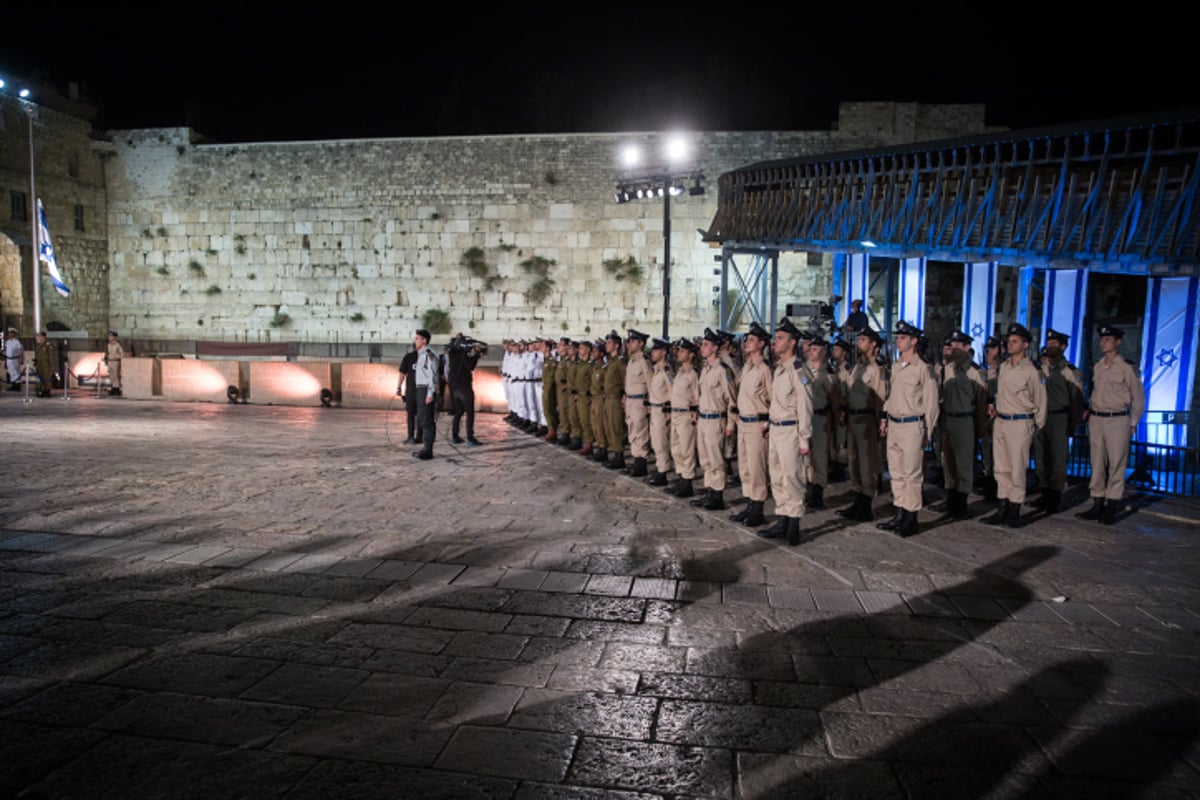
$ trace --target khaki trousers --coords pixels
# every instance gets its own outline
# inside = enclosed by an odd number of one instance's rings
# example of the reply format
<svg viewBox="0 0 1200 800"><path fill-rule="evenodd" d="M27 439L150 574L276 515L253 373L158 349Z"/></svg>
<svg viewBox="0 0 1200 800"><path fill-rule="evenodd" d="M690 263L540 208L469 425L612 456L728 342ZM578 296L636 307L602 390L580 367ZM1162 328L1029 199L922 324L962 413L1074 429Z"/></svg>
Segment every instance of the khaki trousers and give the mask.
<svg viewBox="0 0 1200 800"><path fill-rule="evenodd" d="M671 452L677 474L682 478L691 480L696 477L697 466L696 443L696 427L691 420L690 411L686 409L673 410L670 428L671 434Z"/></svg>
<svg viewBox="0 0 1200 800"><path fill-rule="evenodd" d="M738 467L742 491L747 500L761 502L766 500L769 486L768 467L768 444L762 433L764 427L767 423L758 421L749 423L738 420Z"/></svg>
<svg viewBox="0 0 1200 800"><path fill-rule="evenodd" d="M699 419L696 430L697 448L701 467L703 471L705 488L720 491L725 490L726 478L726 467L722 448L724 436L725 419L721 417L716 419Z"/></svg>
<svg viewBox="0 0 1200 800"><path fill-rule="evenodd" d="M656 461L656 471L665 474L671 471L673 467L671 448L671 427L668 423L668 414L660 407L651 407L650 416L649 434Z"/></svg>
<svg viewBox="0 0 1200 800"><path fill-rule="evenodd" d="M900 423L889 420L887 428L887 455L894 506L909 511L919 511L923 506L923 467L925 434L923 421Z"/></svg>
<svg viewBox="0 0 1200 800"><path fill-rule="evenodd" d="M772 492L774 496L776 514L788 517L801 518L805 512L804 501L808 463L808 458L799 454L798 425L784 426L772 425L769 434L769 470Z"/></svg>
<svg viewBox="0 0 1200 800"><path fill-rule="evenodd" d="M1099 417L1091 415L1088 422L1092 474L1089 485L1091 497L1112 500L1122 500L1124 493L1131 435L1130 417L1126 415L1118 417Z"/></svg>
<svg viewBox="0 0 1200 800"><path fill-rule="evenodd" d="M626 399L625 420L631 453L634 458L647 458L649 454L650 434L650 410L643 399Z"/></svg>
<svg viewBox="0 0 1200 800"><path fill-rule="evenodd" d="M1030 449L1034 434L1034 422L1030 420L1004 420L997 416L994 421L993 447L994 469L997 486L997 498L1019 504L1024 502L1026 494L1026 480L1030 457Z"/></svg>

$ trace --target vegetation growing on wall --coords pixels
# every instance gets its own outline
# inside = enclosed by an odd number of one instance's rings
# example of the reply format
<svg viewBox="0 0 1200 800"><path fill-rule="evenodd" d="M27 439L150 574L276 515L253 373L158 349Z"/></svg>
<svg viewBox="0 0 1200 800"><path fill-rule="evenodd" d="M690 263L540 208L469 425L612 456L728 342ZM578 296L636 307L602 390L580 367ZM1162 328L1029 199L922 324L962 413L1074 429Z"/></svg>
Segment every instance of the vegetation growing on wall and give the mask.
<svg viewBox="0 0 1200 800"><path fill-rule="evenodd" d="M542 303L552 292L555 282L548 274L551 267L556 266L556 261L535 255L521 262L520 266L527 273L533 275L536 279L526 292L527 301L535 305Z"/></svg>
<svg viewBox="0 0 1200 800"><path fill-rule="evenodd" d="M644 267L639 264L634 257L631 255L623 260L619 258L607 259L603 263L606 272L618 281L627 281L631 283L640 283L644 275Z"/></svg>
<svg viewBox="0 0 1200 800"><path fill-rule="evenodd" d="M432 334L445 334L451 332L451 323L449 313L439 309L427 309L422 316L422 327L427 330Z"/></svg>

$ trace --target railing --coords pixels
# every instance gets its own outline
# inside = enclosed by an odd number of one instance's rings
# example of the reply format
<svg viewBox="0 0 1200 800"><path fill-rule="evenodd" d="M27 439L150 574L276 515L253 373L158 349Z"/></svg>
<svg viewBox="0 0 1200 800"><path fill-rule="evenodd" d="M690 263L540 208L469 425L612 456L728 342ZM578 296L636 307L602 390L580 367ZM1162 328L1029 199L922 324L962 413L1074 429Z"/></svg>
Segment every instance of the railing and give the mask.
<svg viewBox="0 0 1200 800"><path fill-rule="evenodd" d="M1148 411L1138 429L1139 437L1131 442L1126 482L1130 488L1152 493L1196 497L1200 495L1200 417L1187 411ZM1087 425L1080 425L1071 440L1067 468L1069 476L1087 478L1091 475L1090 444Z"/></svg>

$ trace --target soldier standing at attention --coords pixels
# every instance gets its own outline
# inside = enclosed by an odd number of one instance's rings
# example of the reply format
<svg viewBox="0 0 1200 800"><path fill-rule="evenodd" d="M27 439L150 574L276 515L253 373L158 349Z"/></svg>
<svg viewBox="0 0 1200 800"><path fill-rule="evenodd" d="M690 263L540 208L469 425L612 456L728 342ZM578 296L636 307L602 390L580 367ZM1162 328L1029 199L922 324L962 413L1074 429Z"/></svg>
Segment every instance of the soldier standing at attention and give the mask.
<svg viewBox="0 0 1200 800"><path fill-rule="evenodd" d="M700 354L705 362L698 380L698 404L697 441L699 459L704 476L705 496L691 504L708 510L720 510L724 508L723 496L727 475L723 446L725 438L733 436L736 392L732 371L720 358L721 337L710 329L706 329L700 345Z"/></svg>
<svg viewBox="0 0 1200 800"><path fill-rule="evenodd" d="M655 338L650 353L652 371L649 388L650 432L651 445L656 459L655 471L646 479L646 483L653 486L667 486L667 475L673 468L671 452L670 402L674 372L669 360L670 342L666 340Z"/></svg>
<svg viewBox="0 0 1200 800"><path fill-rule="evenodd" d="M993 445L994 421L989 414L981 440L981 450L984 479L983 492L986 499L995 500L997 490L994 471L994 456ZM983 368L987 390L987 402L989 407L994 405L997 385L997 372L1002 359L1000 355L1001 346L998 338L990 335L985 343Z"/></svg>
<svg viewBox="0 0 1200 800"><path fill-rule="evenodd" d="M1047 414L1045 380L1027 356L1027 349L1033 338L1027 328L1014 322L1008 329L1006 340L1007 359L998 366L996 398L994 404L988 411L994 422L993 442L995 475L1000 508L993 514L984 518L983 522L1017 528L1022 526L1020 511L1026 495L1026 481L1032 442L1035 432L1045 425Z"/></svg>
<svg viewBox="0 0 1200 800"><path fill-rule="evenodd" d="M964 519L968 516L968 498L973 486L976 443L984 427L987 416L987 390L982 371L973 363L971 345L974 339L960 330L948 336L949 351L941 370L941 397L942 463L947 495L942 508L953 518Z"/></svg>
<svg viewBox="0 0 1200 800"><path fill-rule="evenodd" d="M771 526L759 532L758 536L767 539L786 538L790 546L800 544L800 522L805 510L804 501L812 427L812 403L808 378L804 374L804 364L796 349L801 337L800 331L785 317L778 325L774 334L773 351L777 360L771 383L769 450L769 470L772 492L775 499L777 519Z"/></svg>
<svg viewBox="0 0 1200 800"><path fill-rule="evenodd" d="M867 523L873 519L872 504L878 490L881 467L879 455L880 421L887 396L887 374L877 361L881 342L878 333L866 327L856 336L857 362L852 370L847 395L848 434L847 439L851 489L855 496L854 504L837 512L840 517Z"/></svg>
<svg viewBox="0 0 1200 800"><path fill-rule="evenodd" d="M579 342L576 352L576 360L572 373L572 392L573 402L572 429L574 436L567 449L578 451L584 456L589 456L592 451L592 432L590 404L591 364L593 343L586 339Z"/></svg>
<svg viewBox="0 0 1200 800"><path fill-rule="evenodd" d="M1124 331L1105 323L1098 327L1102 357L1093 368L1090 403L1084 417L1088 424L1092 474L1089 487L1093 503L1092 509L1075 515L1083 519L1096 519L1105 524L1114 524L1123 497L1130 439L1145 410L1145 390L1134 365L1120 356L1119 350Z"/></svg>
<svg viewBox="0 0 1200 800"><path fill-rule="evenodd" d="M555 441L561 423L558 414L558 387L556 377L558 360L553 349L555 342L551 339L543 339L540 343L540 349L544 356L542 368L542 402L545 420L545 430L541 431L543 440L550 442Z"/></svg>
<svg viewBox="0 0 1200 800"><path fill-rule="evenodd" d="M904 321L900 321L894 333L898 356L892 367L888 396L884 409L886 417L880 423L880 437L886 437L888 466L896 514L892 520L876 525L880 529L893 531L904 538L918 533L918 513L922 507L924 452L936 427L939 414L937 384L932 368L919 357L915 347L924 331Z"/></svg>
<svg viewBox="0 0 1200 800"><path fill-rule="evenodd" d="M624 450L626 435L624 396L626 377L626 365L621 353L622 338L616 330L612 330L605 340L606 362L603 387L605 438L608 444L608 459L604 466L610 469L625 469Z"/></svg>
<svg viewBox="0 0 1200 800"><path fill-rule="evenodd" d="M51 388L53 381L56 358L54 347L48 341L46 331L39 331L36 335L34 358L34 364L38 380L37 397L51 397Z"/></svg>
<svg viewBox="0 0 1200 800"><path fill-rule="evenodd" d="M829 472L834 439L837 425L836 407L840 401L837 383L829 368L828 359L828 345L819 334L808 341L807 356L807 365L813 379L810 385L812 402L811 479L807 485L806 507L809 511L826 509L823 499L824 488L829 482Z"/></svg>
<svg viewBox="0 0 1200 800"><path fill-rule="evenodd" d="M694 360L699 351L698 347L691 339L681 338L676 344L676 373L672 383L670 399L671 413L671 451L678 478L667 491L677 497L686 498L694 495L693 480L696 476L697 465L696 442L696 418L699 411L698 378L693 366Z"/></svg>
<svg viewBox="0 0 1200 800"><path fill-rule="evenodd" d="M557 385L559 430L556 443L561 446L568 446L572 438L574 429L571 424L573 396L571 389L571 373L575 363L575 345L568 337L561 337L557 347L558 361L555 371L555 381Z"/></svg>
<svg viewBox="0 0 1200 800"><path fill-rule="evenodd" d="M770 429L769 416L772 374L771 368L764 357L764 352L771 340L770 334L755 321L742 341L744 361L738 386L737 406L738 424L737 460L742 491L748 501L746 508L731 516L731 520L752 527L763 525L765 521L763 510L769 487L768 464L768 437Z"/></svg>
<svg viewBox="0 0 1200 800"><path fill-rule="evenodd" d="M116 331L109 331L104 359L107 365L110 381L109 395L116 396L122 396L122 383L121 368L124 352Z"/></svg>
<svg viewBox="0 0 1200 800"><path fill-rule="evenodd" d="M626 471L632 477L647 476L647 460L649 455L650 433L649 387L651 376L651 369L643 351L649 336L631 328L627 338L627 362L625 367L624 406L625 422L633 463Z"/></svg>
<svg viewBox="0 0 1200 800"><path fill-rule="evenodd" d="M605 399L604 394L605 372L607 365L607 346L604 340L596 340L593 344L593 357L589 369L589 404L592 433L591 452L586 446L581 454L589 456L597 462L604 463L607 459L607 428L604 417Z"/></svg>
<svg viewBox="0 0 1200 800"><path fill-rule="evenodd" d="M1066 487L1066 464L1070 437L1083 417L1082 373L1065 359L1064 352L1069 340L1069 335L1049 329L1046 334L1046 342L1041 368L1046 390L1048 410L1045 427L1038 431L1034 444L1034 455L1037 479L1043 495L1033 504L1048 514L1058 513L1062 495Z"/></svg>
<svg viewBox="0 0 1200 800"><path fill-rule="evenodd" d="M834 417L837 423L832 446L830 482L835 483L846 480L848 476L848 411L847 398L852 371L850 357L854 350L851 344L838 334L831 343L832 365L832 375L837 387L837 404L834 410Z"/></svg>

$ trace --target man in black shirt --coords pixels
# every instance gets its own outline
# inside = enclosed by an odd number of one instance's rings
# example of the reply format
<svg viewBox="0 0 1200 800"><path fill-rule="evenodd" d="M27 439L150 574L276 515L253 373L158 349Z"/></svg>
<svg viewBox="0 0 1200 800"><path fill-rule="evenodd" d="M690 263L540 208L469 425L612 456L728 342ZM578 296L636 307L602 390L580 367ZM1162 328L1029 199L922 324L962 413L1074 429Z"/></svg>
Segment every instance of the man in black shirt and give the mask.
<svg viewBox="0 0 1200 800"><path fill-rule="evenodd" d="M401 384L396 392L401 395L405 403L407 423L407 437L404 444L423 443L422 432L419 427L414 431L418 408L418 399L413 371L417 358L417 352L414 350L409 352L403 357L399 369Z"/></svg>
<svg viewBox="0 0 1200 800"><path fill-rule="evenodd" d="M474 434L475 400L473 388L473 372L478 362L482 352L480 344L467 339L461 332L451 342L446 354L445 377L450 392L452 409L452 442L459 445L464 441L460 436L460 428L462 417L466 414L466 443L470 446L480 445Z"/></svg>

